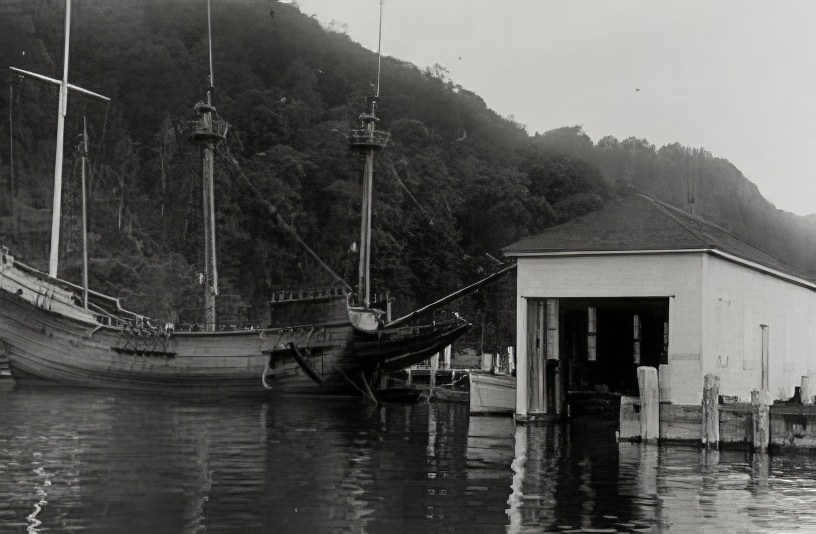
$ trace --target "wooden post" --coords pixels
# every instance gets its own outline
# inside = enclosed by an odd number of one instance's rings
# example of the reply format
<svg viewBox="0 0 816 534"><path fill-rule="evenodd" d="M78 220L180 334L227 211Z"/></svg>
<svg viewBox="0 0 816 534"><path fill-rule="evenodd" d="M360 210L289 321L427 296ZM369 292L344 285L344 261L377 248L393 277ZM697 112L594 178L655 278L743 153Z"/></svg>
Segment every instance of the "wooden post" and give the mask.
<svg viewBox="0 0 816 534"><path fill-rule="evenodd" d="M549 366L549 367L553 375L553 397L554 405L551 410L548 407L548 413L553 413L561 416L564 412L564 403L562 383L562 362L558 361Z"/></svg>
<svg viewBox="0 0 816 534"><path fill-rule="evenodd" d="M764 324L760 325L761 331L761 391L769 391L769 326Z"/></svg>
<svg viewBox="0 0 816 534"><path fill-rule="evenodd" d="M670 402L671 398L671 385L670 368L668 364L660 364L658 367L659 399L662 402Z"/></svg>
<svg viewBox="0 0 816 534"><path fill-rule="evenodd" d="M641 362L641 349L640 326L640 318L637 314L633 316L633 360L634 364L639 366Z"/></svg>
<svg viewBox="0 0 816 534"><path fill-rule="evenodd" d="M536 362L539 356L539 349L540 339L538 336L538 303L534 300L528 300L526 307L527 344L525 358L525 366L519 369L519 375L526 379L526 401L522 406L528 414L535 411L537 407L537 367Z"/></svg>
<svg viewBox="0 0 816 534"><path fill-rule="evenodd" d="M537 328L538 343L536 355L537 358L536 363L535 376L536 384L535 401L539 411L547 414L550 410L547 404L546 361L547 355L547 321L546 314L547 308L546 301L538 301Z"/></svg>
<svg viewBox="0 0 816 534"><path fill-rule="evenodd" d="M708 374L704 376L703 407L703 430L702 441L706 448L718 448L719 436L719 385L720 381L719 376Z"/></svg>
<svg viewBox="0 0 816 534"><path fill-rule="evenodd" d="M528 414L538 414L546 412L544 389L544 364L546 339L545 316L545 301L541 299L530 299L527 305L527 340L526 365L524 369L518 369L519 374L526 373L527 387L525 392L527 393L526 410Z"/></svg>
<svg viewBox="0 0 816 534"><path fill-rule="evenodd" d="M483 352L481 356L480 365L480 369L483 371L490 371L492 368L492 355L485 352Z"/></svg>
<svg viewBox="0 0 816 534"><path fill-rule="evenodd" d="M546 304L546 358L549 360L559 360L559 299L547 299Z"/></svg>
<svg viewBox="0 0 816 534"><path fill-rule="evenodd" d="M597 360L597 308L593 306L588 306L588 313L587 356L587 360L593 362Z"/></svg>
<svg viewBox="0 0 816 534"><path fill-rule="evenodd" d="M753 390L751 393L751 398L753 421L753 447L755 452L766 452L769 441L769 411L767 393L759 390Z"/></svg>
<svg viewBox="0 0 816 534"><path fill-rule="evenodd" d="M549 297L546 301L546 360L543 366L544 374L542 378L543 383L549 382L549 373L552 373L552 377L553 393L551 397L553 400L553 406L549 406L544 387L542 392L545 396L546 413L555 414L561 414L563 410L562 401L560 362L559 320L560 308L559 299ZM555 362L555 364L547 364L550 362Z"/></svg>
<svg viewBox="0 0 816 534"><path fill-rule="evenodd" d="M658 379L657 369L649 366L642 366L637 368L637 373L640 397L640 431L642 442L655 442L659 437L659 412Z"/></svg>
<svg viewBox="0 0 816 534"><path fill-rule="evenodd" d="M801 377L801 385L800 392L801 400L803 405L809 405L813 403L813 395L811 387L811 381L809 376L806 375Z"/></svg>

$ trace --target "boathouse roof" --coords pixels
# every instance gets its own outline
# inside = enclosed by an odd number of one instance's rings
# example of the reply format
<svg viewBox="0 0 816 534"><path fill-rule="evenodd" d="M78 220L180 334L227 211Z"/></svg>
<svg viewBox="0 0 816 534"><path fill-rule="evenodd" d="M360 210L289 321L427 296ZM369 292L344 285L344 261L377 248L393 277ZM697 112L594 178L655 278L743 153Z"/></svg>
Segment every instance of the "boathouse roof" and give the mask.
<svg viewBox="0 0 816 534"><path fill-rule="evenodd" d="M532 256L544 256L585 253L641 253L695 251L720 252L728 256L807 281L811 279L768 253L736 237L725 229L673 206L639 193L633 193L611 202L602 209L550 228L539 234L525 238L504 248L504 254L511 257Z"/></svg>

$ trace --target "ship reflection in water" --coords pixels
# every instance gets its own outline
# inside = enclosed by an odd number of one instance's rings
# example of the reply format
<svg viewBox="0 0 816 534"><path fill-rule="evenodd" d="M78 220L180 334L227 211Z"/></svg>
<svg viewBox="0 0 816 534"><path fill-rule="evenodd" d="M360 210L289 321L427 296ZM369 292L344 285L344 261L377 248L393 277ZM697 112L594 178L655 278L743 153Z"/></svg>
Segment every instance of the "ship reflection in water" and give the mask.
<svg viewBox="0 0 816 534"><path fill-rule="evenodd" d="M689 447L657 447L615 443L614 427L592 424L514 426L510 418L468 417L466 406L458 404L392 405L376 408L358 399L197 399L158 397L120 392L59 388L15 387L6 381L0 383L0 532L544 532L595 531L752 532L813 531L816 527L816 457L805 455L755 456L745 452L707 452Z"/></svg>

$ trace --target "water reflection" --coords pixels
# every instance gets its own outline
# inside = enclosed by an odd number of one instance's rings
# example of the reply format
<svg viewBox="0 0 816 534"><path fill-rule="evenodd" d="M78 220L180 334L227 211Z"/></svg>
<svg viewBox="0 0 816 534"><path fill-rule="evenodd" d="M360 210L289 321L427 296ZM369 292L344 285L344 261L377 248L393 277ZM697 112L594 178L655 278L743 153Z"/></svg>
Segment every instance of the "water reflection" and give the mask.
<svg viewBox="0 0 816 534"><path fill-rule="evenodd" d="M491 482L468 481L468 415L465 405L387 406L379 409L357 399L223 399L215 401L148 396L114 392L59 388L16 388L0 389L0 532L241 532L260 531L305 532L425 532L458 529L479 522L475 529L501 530L506 522L504 512L511 476L512 448L502 451L507 464L485 461L478 468Z"/></svg>
<svg viewBox="0 0 816 534"><path fill-rule="evenodd" d="M776 532L816 530L816 458L807 453L772 456L741 451L706 451L694 447L646 445L614 442L614 429L591 423L572 422L566 425L516 428L512 491L508 502L509 532L583 532L588 530L610 532Z"/></svg>
<svg viewBox="0 0 816 534"><path fill-rule="evenodd" d="M816 458L806 455L767 456L735 451L704 451L689 447L646 446L615 442L613 426L582 422L515 426L510 418L468 417L467 406L442 404L374 407L364 401L349 399L223 399L210 401L59 388L4 388L0 392L0 532L459 532L560 532L581 531L632 532L807 531L816 529Z"/></svg>

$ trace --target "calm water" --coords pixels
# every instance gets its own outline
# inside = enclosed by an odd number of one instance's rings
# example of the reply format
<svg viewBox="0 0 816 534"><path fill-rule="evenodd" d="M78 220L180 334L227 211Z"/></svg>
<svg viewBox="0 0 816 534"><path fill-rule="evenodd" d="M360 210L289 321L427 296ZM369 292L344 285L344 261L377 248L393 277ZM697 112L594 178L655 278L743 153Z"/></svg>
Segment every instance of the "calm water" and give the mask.
<svg viewBox="0 0 816 534"><path fill-rule="evenodd" d="M248 532L751 532L816 531L816 456L788 455L770 457L738 452L708 452L682 447L655 447L614 443L614 428L590 424L514 426L509 418L469 418L464 406L440 404L375 408L360 400L283 400L233 399L218 401L152 397L118 392L55 388L23 388L0 382L0 532L135 532L139 533Z"/></svg>

